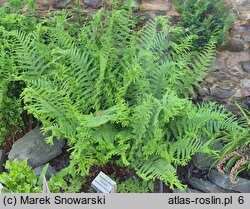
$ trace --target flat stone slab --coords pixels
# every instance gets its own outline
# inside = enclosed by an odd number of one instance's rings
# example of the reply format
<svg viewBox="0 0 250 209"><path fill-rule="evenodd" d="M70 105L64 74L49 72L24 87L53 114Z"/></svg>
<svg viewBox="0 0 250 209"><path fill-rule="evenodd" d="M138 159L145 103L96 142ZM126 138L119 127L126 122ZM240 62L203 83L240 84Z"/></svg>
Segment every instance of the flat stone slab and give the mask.
<svg viewBox="0 0 250 209"><path fill-rule="evenodd" d="M170 0L147 0L142 2L141 10L144 11L150 11L154 10L155 12L155 10L160 11L168 11L170 10L172 6L170 5L172 5Z"/></svg>
<svg viewBox="0 0 250 209"><path fill-rule="evenodd" d="M241 62L241 64L242 68L245 72L250 73L250 59L249 61Z"/></svg>
<svg viewBox="0 0 250 209"><path fill-rule="evenodd" d="M237 184L233 184L230 180L230 176L228 174L224 174L220 172L217 170L212 170L208 173L208 177L210 181L219 186L223 188L228 190L235 191L242 193L250 193L250 180L244 178L238 177L236 178L239 180Z"/></svg>
<svg viewBox="0 0 250 209"><path fill-rule="evenodd" d="M226 45L222 47L223 49L233 52L239 52L244 51L244 44L241 40L235 39L229 39Z"/></svg>
<svg viewBox="0 0 250 209"><path fill-rule="evenodd" d="M210 88L211 95L216 97L220 99L225 99L229 98L235 94L237 92L233 89L224 89L216 86L212 86L214 87Z"/></svg>
<svg viewBox="0 0 250 209"><path fill-rule="evenodd" d="M222 188L217 185L212 183L212 182L205 180L194 177L190 177L188 180L189 184L194 188L198 190L202 191L206 193L229 193L233 191L229 191Z"/></svg>
<svg viewBox="0 0 250 209"><path fill-rule="evenodd" d="M27 164L33 168L37 167L44 164L53 159L62 153L62 147L64 146L65 142L64 140L60 140L54 139L54 144L52 145L46 143L46 139L49 135L50 134L42 135L40 128L35 128L29 132L24 136L14 143L10 152L8 156L9 160L12 161L16 159L19 161L25 160L23 159L27 158L28 159Z"/></svg>

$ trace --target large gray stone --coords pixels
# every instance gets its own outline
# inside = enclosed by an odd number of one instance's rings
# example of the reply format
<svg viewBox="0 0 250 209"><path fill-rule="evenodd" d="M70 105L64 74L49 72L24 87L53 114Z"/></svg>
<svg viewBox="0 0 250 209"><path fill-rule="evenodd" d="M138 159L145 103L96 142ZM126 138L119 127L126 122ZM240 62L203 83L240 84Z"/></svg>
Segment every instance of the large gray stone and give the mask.
<svg viewBox="0 0 250 209"><path fill-rule="evenodd" d="M189 184L194 188L198 190L202 191L206 193L228 193L233 191L229 191L224 189L220 187L215 184L214 184L209 181L202 179L201 179L194 177L190 177L188 180Z"/></svg>
<svg viewBox="0 0 250 209"><path fill-rule="evenodd" d="M217 86L212 86L214 87L210 88L211 95L216 97L220 99L225 99L229 98L235 94L237 92L233 89L224 89Z"/></svg>
<svg viewBox="0 0 250 209"><path fill-rule="evenodd" d="M8 0L0 0L0 5L2 5Z"/></svg>
<svg viewBox="0 0 250 209"><path fill-rule="evenodd" d="M209 73L209 74L217 79L221 80L225 80L228 79L229 76L224 72L218 71L217 72L213 72Z"/></svg>
<svg viewBox="0 0 250 209"><path fill-rule="evenodd" d="M217 60L216 58L213 64L212 68L216 70L221 70L226 68L226 60L225 59L221 59L217 58Z"/></svg>
<svg viewBox="0 0 250 209"><path fill-rule="evenodd" d="M250 0L236 0L236 2L239 6L250 7Z"/></svg>
<svg viewBox="0 0 250 209"><path fill-rule="evenodd" d="M84 4L88 7L99 8L102 6L102 0L84 0Z"/></svg>
<svg viewBox="0 0 250 209"><path fill-rule="evenodd" d="M38 5L47 6L49 7L50 6L56 1L54 0L36 0L36 2Z"/></svg>
<svg viewBox="0 0 250 209"><path fill-rule="evenodd" d="M207 160L207 157L208 155L204 153L197 153L192 157L192 161L195 167L201 170L206 170L210 169L210 168L212 165L214 161L212 158L208 158Z"/></svg>
<svg viewBox="0 0 250 209"><path fill-rule="evenodd" d="M48 179L53 175L57 172L56 171L52 166L48 165L48 168L46 173L45 174L46 179ZM42 172L42 171L46 165L46 164L39 166L33 169L34 172L37 178L39 177Z"/></svg>
<svg viewBox="0 0 250 209"><path fill-rule="evenodd" d="M217 170L212 170L208 173L208 177L210 181L219 186L222 188L233 191L235 191L243 193L250 193L250 180L239 177L237 177L238 179L238 183L236 184L231 183L230 178L231 177L227 174L224 174L220 172Z"/></svg>
<svg viewBox="0 0 250 209"><path fill-rule="evenodd" d="M16 159L20 161L24 160L26 157L28 160L28 165L29 165L33 168L34 168L41 165L46 163L57 156L61 154L62 150L63 145L64 146L65 142L64 140L60 140L54 139L54 143L53 145L47 144L45 140L49 135L48 132L46 135L42 135L40 128L35 128L29 132L24 136L13 144L12 148L8 156L9 160L12 161Z"/></svg>
<svg viewBox="0 0 250 209"><path fill-rule="evenodd" d="M240 88L240 92L242 96L243 97L249 97L250 95L250 88L242 88L241 90Z"/></svg>
<svg viewBox="0 0 250 209"><path fill-rule="evenodd" d="M151 16L150 14L146 12L141 12L143 13L140 12L138 13L134 13L135 17L136 17L141 21L146 21L150 20Z"/></svg>
<svg viewBox="0 0 250 209"><path fill-rule="evenodd" d="M53 7L56 9L63 9L67 7L68 3L68 1L66 0L58 0L54 2Z"/></svg>
<svg viewBox="0 0 250 209"><path fill-rule="evenodd" d="M241 62L241 64L242 68L245 72L250 73L250 59L249 61Z"/></svg>
<svg viewBox="0 0 250 209"><path fill-rule="evenodd" d="M243 35L243 40L246 42L250 42L250 35Z"/></svg>
<svg viewBox="0 0 250 209"><path fill-rule="evenodd" d="M250 79L242 79L240 83L240 87L245 88L250 88Z"/></svg>
<svg viewBox="0 0 250 209"><path fill-rule="evenodd" d="M205 170L203 171L210 169L213 165L215 161L215 159L211 158L208 154L204 153L199 153L199 152L194 155L193 155L192 159L193 165L194 163L194 166L200 170ZM214 150L217 150L222 148L223 146L221 142L217 142L213 147ZM202 139L202 142L205 143L206 143L206 140Z"/></svg>
<svg viewBox="0 0 250 209"><path fill-rule="evenodd" d="M235 39L229 39L226 45L223 47L221 48L232 52L239 52L244 51L244 44L241 40Z"/></svg>

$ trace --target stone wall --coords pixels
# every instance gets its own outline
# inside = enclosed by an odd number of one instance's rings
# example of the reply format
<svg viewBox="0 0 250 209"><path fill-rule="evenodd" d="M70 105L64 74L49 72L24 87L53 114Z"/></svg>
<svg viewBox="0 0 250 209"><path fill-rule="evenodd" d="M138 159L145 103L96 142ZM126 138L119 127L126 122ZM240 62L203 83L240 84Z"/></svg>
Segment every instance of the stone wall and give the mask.
<svg viewBox="0 0 250 209"><path fill-rule="evenodd" d="M173 15L177 15L179 14L173 12L172 5L172 0L132 0L132 4L135 10L135 14L144 18L147 19L154 17L158 15L165 15L167 14L173 16ZM61 9L67 7L67 5L69 1L67 0L37 0L38 7L39 9L39 13L46 15L49 11L54 10ZM85 9L85 13L92 13L94 12L106 4L107 0L80 0L80 5Z"/></svg>
<svg viewBox="0 0 250 209"><path fill-rule="evenodd" d="M217 57L211 71L205 78L205 84L203 84L203 88L199 92L201 97L203 101L217 101L226 105L232 108L232 104L236 101L240 103L249 108L250 108L250 0L225 0L226 5L229 7L232 15L235 16L236 21L232 24L228 36L228 42L226 46L217 49Z"/></svg>
<svg viewBox="0 0 250 209"><path fill-rule="evenodd" d="M230 106L235 101L240 101L248 107L250 108L250 0L225 0L225 4L229 7L232 15L235 16L236 21L231 26L228 37L228 44L225 46L217 49L217 57L211 70L204 79L206 83L202 83L202 87L199 91L199 96L202 101L216 101ZM133 4L135 11L135 15L146 18L146 20L159 15L170 15L174 23L179 18L179 14L175 10L171 0L133 0ZM67 7L68 0L37 0L39 15L47 15L52 10L61 9ZM80 0L80 4L84 8L86 13L93 13L103 6L107 0ZM0 0L0 4L4 2L5 0Z"/></svg>

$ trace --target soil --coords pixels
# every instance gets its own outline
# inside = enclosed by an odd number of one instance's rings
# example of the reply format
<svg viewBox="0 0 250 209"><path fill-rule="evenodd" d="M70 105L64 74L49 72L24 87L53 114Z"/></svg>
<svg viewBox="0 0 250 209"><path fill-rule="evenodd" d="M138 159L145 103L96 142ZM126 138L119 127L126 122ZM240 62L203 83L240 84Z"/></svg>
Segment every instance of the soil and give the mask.
<svg viewBox="0 0 250 209"><path fill-rule="evenodd" d="M128 179L133 178L139 179L139 178L134 170L129 169L112 164L108 164L104 166L95 166L91 167L90 171L90 175L87 178L86 182L82 188L82 192L89 192L89 188L91 188L91 183L94 179L101 171L105 173L106 175L111 176L115 176L116 179L119 179L119 181L124 181ZM160 181L156 180L154 183L154 193L159 193L160 191ZM166 186L163 187L163 191L164 193L168 193L172 190Z"/></svg>
<svg viewBox="0 0 250 209"><path fill-rule="evenodd" d="M139 179L139 178L134 170L128 169L124 167L118 166L114 164L107 164L103 166L97 166L95 165L90 168L89 176L87 176L85 184L84 184L79 192L83 192L86 193L90 192L91 184L91 183L94 179L101 171L112 178L113 177L114 177L120 181L123 181L131 178L135 178ZM64 148L62 153L57 157L49 162L50 165L57 171L59 171L69 165L70 157L68 151L67 153L67 148ZM160 193L161 191L160 187L161 183L159 180L155 180L154 185L154 193ZM182 182L184 183L186 182L184 174L183 176L180 174L185 173L187 168L184 168L179 170L179 175ZM172 191L167 185L163 184L163 193L172 193Z"/></svg>

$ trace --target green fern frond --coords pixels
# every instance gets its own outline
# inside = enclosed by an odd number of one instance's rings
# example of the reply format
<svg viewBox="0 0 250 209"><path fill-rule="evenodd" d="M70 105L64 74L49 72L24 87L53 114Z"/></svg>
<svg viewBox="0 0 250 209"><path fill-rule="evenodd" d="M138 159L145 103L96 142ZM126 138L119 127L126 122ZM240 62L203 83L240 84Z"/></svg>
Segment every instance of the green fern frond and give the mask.
<svg viewBox="0 0 250 209"><path fill-rule="evenodd" d="M164 159L158 158L160 159L152 159L141 164L141 165L137 171L138 176L145 180L156 179L156 178L162 180L164 183L169 184L171 189L174 189L174 186L182 190L185 188L178 179L176 175L176 170L169 162Z"/></svg>
<svg viewBox="0 0 250 209"><path fill-rule="evenodd" d="M16 47L15 52L16 60L18 60L19 69L21 69L25 72L30 75L41 75L45 73L47 71L48 65L44 59L42 55L39 51L39 45L42 44L38 42L34 39L35 35L31 34L28 35L23 32L19 31L13 31L8 35L14 36L16 40Z"/></svg>
<svg viewBox="0 0 250 209"><path fill-rule="evenodd" d="M28 112L32 114L36 117L40 119L44 126L46 130L52 130L53 135L56 132L58 132L57 136L61 136L70 138L76 135L76 131L75 127L77 126L77 122L72 112L74 109L71 105L70 100L65 97L65 92L58 92L55 87L51 83L51 89L48 84L43 82L42 80L38 79L37 81L33 81L33 85L25 89L21 95L26 105ZM53 128L55 131L53 132Z"/></svg>
<svg viewBox="0 0 250 209"><path fill-rule="evenodd" d="M166 17L158 17L153 20L150 20L144 28L139 38L140 46L143 49L147 51L151 51L156 54L160 57L162 54L166 49L168 45L168 41L167 37L169 36L169 26L168 26Z"/></svg>

